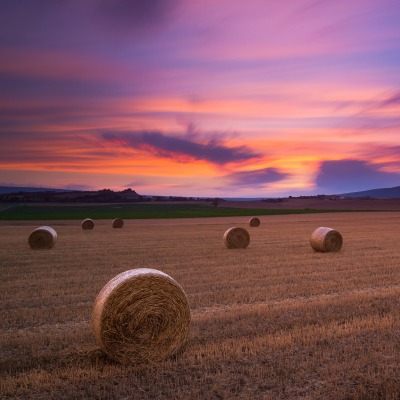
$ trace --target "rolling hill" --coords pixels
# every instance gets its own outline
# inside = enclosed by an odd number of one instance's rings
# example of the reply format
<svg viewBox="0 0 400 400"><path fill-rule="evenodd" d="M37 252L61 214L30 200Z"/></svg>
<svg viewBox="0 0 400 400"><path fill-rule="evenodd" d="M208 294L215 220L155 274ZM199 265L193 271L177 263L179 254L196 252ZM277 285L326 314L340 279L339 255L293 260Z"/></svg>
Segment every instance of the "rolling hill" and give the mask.
<svg viewBox="0 0 400 400"><path fill-rule="evenodd" d="M363 191L347 193L342 194L341 196L348 197L368 197L380 199L399 198L400 198L400 186L396 186L398 187L386 188L374 189Z"/></svg>

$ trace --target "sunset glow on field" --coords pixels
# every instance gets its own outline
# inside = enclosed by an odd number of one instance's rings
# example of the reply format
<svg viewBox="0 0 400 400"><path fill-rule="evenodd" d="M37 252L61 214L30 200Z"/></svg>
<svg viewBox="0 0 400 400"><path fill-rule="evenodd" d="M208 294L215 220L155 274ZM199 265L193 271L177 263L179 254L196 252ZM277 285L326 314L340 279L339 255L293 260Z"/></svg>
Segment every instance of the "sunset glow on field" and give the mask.
<svg viewBox="0 0 400 400"><path fill-rule="evenodd" d="M0 185L31 186L93 190L105 188L120 190L130 187L141 194L188 196L255 197L342 193L400 185L400 4L394 0L363 0L326 2L310 0L292 2L251 0L245 3L240 1L124 0L100 0L56 2L46 0L2 2L0 17Z"/></svg>

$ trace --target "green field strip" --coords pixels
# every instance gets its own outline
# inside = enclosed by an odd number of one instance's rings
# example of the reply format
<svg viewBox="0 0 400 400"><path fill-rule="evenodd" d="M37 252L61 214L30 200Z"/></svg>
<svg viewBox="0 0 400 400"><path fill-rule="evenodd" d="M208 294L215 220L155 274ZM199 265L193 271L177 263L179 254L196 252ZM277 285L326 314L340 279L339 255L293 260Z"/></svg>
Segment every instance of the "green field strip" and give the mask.
<svg viewBox="0 0 400 400"><path fill-rule="evenodd" d="M0 220L72 220L88 218L97 219L110 219L114 218L135 219L194 218L243 216L266 215L303 214L369 211L377 211L375 210L330 210L308 209L282 209L276 210L266 209L217 207L204 205L188 204L114 204L110 205L81 205L77 206L73 205L52 206L23 205L8 208L0 212Z"/></svg>

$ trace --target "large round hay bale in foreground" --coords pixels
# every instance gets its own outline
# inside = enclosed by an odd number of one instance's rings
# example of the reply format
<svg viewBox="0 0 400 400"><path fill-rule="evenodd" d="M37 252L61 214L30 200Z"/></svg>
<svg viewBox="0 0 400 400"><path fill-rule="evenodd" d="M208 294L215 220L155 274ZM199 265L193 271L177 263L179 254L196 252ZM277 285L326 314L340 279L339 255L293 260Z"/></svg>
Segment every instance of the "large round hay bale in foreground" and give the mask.
<svg viewBox="0 0 400 400"><path fill-rule="evenodd" d="M119 218L117 218L112 221L112 227L115 228L122 228L124 224L124 223L123 219Z"/></svg>
<svg viewBox="0 0 400 400"><path fill-rule="evenodd" d="M312 234L310 240L311 247L316 251L323 252L336 252L340 250L343 243L343 239L341 234L337 231L331 228L327 227L318 227Z"/></svg>
<svg viewBox="0 0 400 400"><path fill-rule="evenodd" d="M247 248L250 242L250 236L247 230L243 228L239 227L232 227L225 232L224 237L224 242L227 248L231 249L246 248Z"/></svg>
<svg viewBox="0 0 400 400"><path fill-rule="evenodd" d="M160 271L154 269L141 268L126 271L116 276L107 283L99 293L95 301L92 318L94 332L97 342L110 358L122 363L156 363L177 352L185 342L190 332L190 307L185 293L178 283L168 275Z"/></svg>
<svg viewBox="0 0 400 400"><path fill-rule="evenodd" d="M83 230L92 230L94 227L94 221L92 219L88 218L87 218L83 220L81 224Z"/></svg>
<svg viewBox="0 0 400 400"><path fill-rule="evenodd" d="M57 235L56 231L52 228L48 226L41 226L32 231L28 239L29 246L33 249L48 249L53 247L57 239Z"/></svg>
<svg viewBox="0 0 400 400"><path fill-rule="evenodd" d="M256 217L254 217L249 220L249 225L252 227L258 227L260 224L260 219Z"/></svg>

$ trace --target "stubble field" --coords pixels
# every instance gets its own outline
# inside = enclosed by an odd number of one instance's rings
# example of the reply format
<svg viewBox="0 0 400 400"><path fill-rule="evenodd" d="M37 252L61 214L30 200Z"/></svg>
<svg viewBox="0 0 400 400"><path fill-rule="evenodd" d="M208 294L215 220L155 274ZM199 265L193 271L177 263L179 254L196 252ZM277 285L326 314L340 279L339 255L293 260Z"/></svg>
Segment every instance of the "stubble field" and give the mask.
<svg viewBox="0 0 400 400"><path fill-rule="evenodd" d="M27 237L34 228L47 222L1 221L0 226L1 313L0 324L1 359L0 368L0 397L6 399L363 399L400 399L400 213L392 212L262 216L259 228L249 228L248 217L152 220L126 220L123 229L112 229L110 220L95 221L94 231L82 231L79 221L48 221L58 234L57 244L50 250L33 251L28 247ZM172 276L186 291L192 312L191 338L179 354L156 366L120 365L110 361L97 346L91 328L91 311L96 296L105 283L120 272L141 267L156 268ZM340 231L345 241L339 253L314 253L309 244L310 235L317 226L328 226ZM244 226L252 236L248 249L227 250L222 239L224 232L232 226Z"/></svg>

